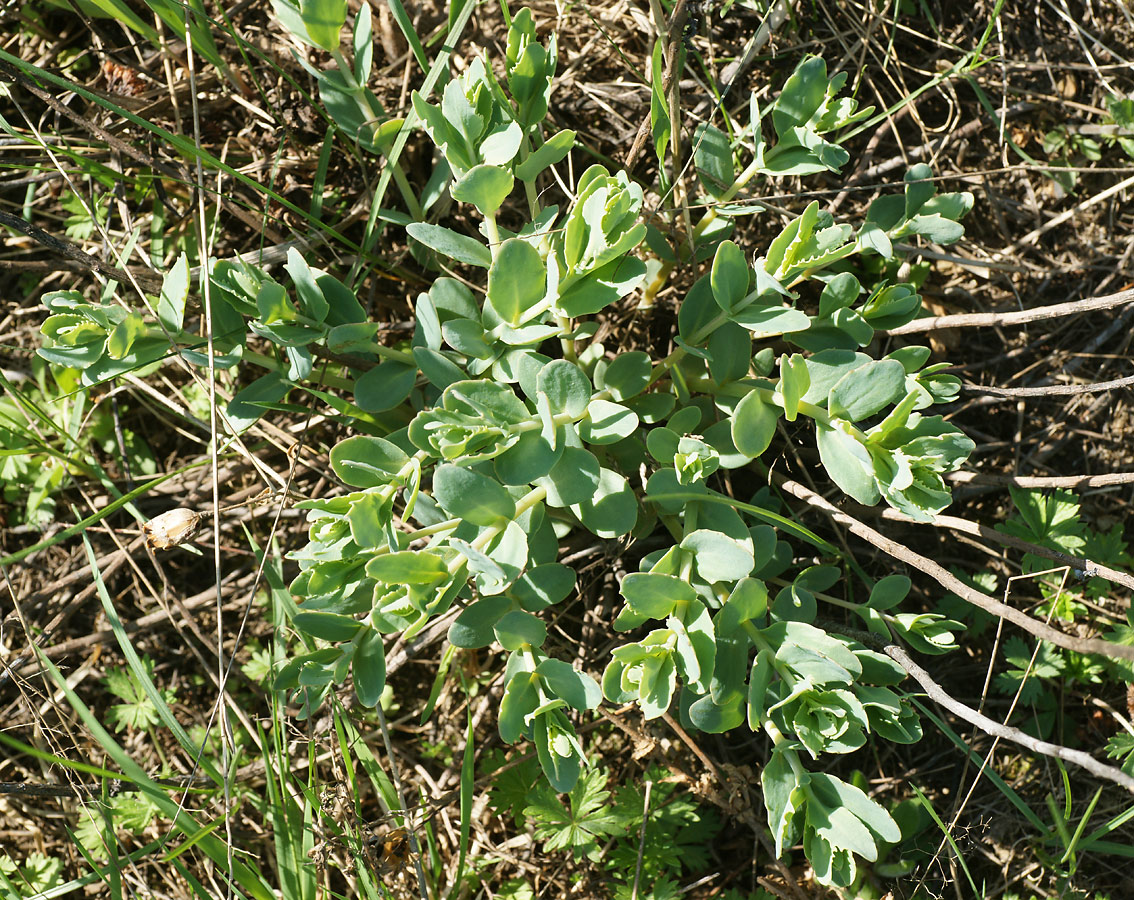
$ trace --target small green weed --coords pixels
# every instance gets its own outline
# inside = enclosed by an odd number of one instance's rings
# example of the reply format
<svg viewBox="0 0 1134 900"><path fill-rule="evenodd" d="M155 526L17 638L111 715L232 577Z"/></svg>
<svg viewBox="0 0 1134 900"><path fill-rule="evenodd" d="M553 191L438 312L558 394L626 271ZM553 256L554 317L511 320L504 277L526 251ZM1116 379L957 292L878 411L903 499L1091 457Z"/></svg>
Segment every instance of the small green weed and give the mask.
<svg viewBox="0 0 1134 900"><path fill-rule="evenodd" d="M1044 151L1057 167L1049 173L1067 193L1072 192L1078 183L1079 173L1073 168L1102 160L1104 149L1117 145L1129 158L1134 159L1134 99L1110 94L1106 99L1107 114L1100 123L1089 130L1073 129L1062 123L1043 135L1042 144Z"/></svg>
<svg viewBox="0 0 1134 900"><path fill-rule="evenodd" d="M624 785L609 789L609 772L598 763L587 769L564 799L538 778L540 768L533 761L506 769L494 778L489 797L497 814L511 819L519 831L531 829L545 852L563 851L588 860L605 872L604 877L615 884L615 896L628 896L641 858L641 887L638 896L665 896L678 877L702 871L710 861L709 847L722 826L718 815L681 795L678 785L663 781L668 773L658 767L648 770L641 779L653 783L648 812L644 813L646 808L644 786ZM491 756L489 766L499 766L505 758L500 753Z"/></svg>
<svg viewBox="0 0 1134 900"><path fill-rule="evenodd" d="M116 843L109 832L126 832L135 836L143 835L159 815L160 809L143 793L131 793L81 804L74 833L81 846L95 859L107 859L111 849Z"/></svg>
<svg viewBox="0 0 1134 900"><path fill-rule="evenodd" d="M129 668L115 668L107 671L104 681L108 690L124 702L110 706L108 716L117 733L127 728L145 730L158 724L159 718L156 706L147 694L138 677ZM146 654L141 659L147 677L152 683L154 671L154 661ZM174 689L161 689L161 696L167 704L174 702L177 693Z"/></svg>
<svg viewBox="0 0 1134 900"><path fill-rule="evenodd" d="M1017 635L1005 639L1001 653L1008 666L997 673L994 684L1001 693L1018 697L1022 708L1021 729L1045 740L1051 737L1062 708L1062 693L1067 689L1095 690L1109 674L1121 674L1125 681L1132 681L1126 666L1116 661L1099 662L1096 658L1056 647L1042 640L1033 645ZM1090 559L1109 567L1129 567L1133 560L1123 535L1123 525L1117 522L1105 533L1096 532L1081 520L1079 499L1066 491L1045 492L1012 488L1011 495L1017 511L996 529L1048 549ZM1065 569L1053 569L1051 560L1025 552L1021 564L1023 574L1037 573L1034 579L1043 599L1039 608L1045 614L1071 623L1086 613L1090 605L1106 600L1111 584L1092 571L1077 572L1069 579Z"/></svg>
<svg viewBox="0 0 1134 900"><path fill-rule="evenodd" d="M6 853L0 856L0 884L10 896L23 898L40 895L60 886L64 880L62 860L33 851L26 855L22 863L18 864Z"/></svg>

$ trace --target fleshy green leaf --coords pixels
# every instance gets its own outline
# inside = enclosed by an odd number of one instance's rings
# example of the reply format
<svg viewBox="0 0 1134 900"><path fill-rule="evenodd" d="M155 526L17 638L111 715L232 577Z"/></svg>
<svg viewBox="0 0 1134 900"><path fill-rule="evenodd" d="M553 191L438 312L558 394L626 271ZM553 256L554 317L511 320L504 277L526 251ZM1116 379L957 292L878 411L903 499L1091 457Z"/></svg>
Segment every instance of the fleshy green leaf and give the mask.
<svg viewBox="0 0 1134 900"><path fill-rule="evenodd" d="M494 215L511 191L514 183L513 175L507 169L493 165L482 164L472 168L461 178L451 185L450 192L453 199L474 205L482 215Z"/></svg>
<svg viewBox="0 0 1134 900"><path fill-rule="evenodd" d="M547 488L547 505L554 507L565 507L580 503L594 495L599 488L600 474L600 465L595 455L582 448L566 446L561 457L545 478L537 479L536 484Z"/></svg>
<svg viewBox="0 0 1134 900"><path fill-rule="evenodd" d="M187 254L181 253L174 265L165 275L161 289L157 311L159 319L172 336L182 331L185 307L189 289L189 273Z"/></svg>
<svg viewBox="0 0 1134 900"><path fill-rule="evenodd" d="M547 563L528 570L510 587L510 594L518 599L523 608L531 612L536 612L560 602L568 596L575 584L575 572L567 566L557 563Z"/></svg>
<svg viewBox="0 0 1134 900"><path fill-rule="evenodd" d="M759 390L753 390L742 399L733 412L731 419L731 433L733 442L739 452L754 459L762 455L769 445L774 435L781 411L778 407L764 400Z"/></svg>
<svg viewBox="0 0 1134 900"><path fill-rule="evenodd" d="M515 168L516 176L523 181L532 181L545 169L561 161L567 154L574 144L576 132L568 130L564 130L557 133L529 155L526 160Z"/></svg>
<svg viewBox="0 0 1134 900"><path fill-rule="evenodd" d="M652 371L652 364L649 355L641 351L632 351L625 353L620 353L603 372L601 386L610 392L615 401L624 401L639 394L648 386Z"/></svg>
<svg viewBox="0 0 1134 900"><path fill-rule="evenodd" d="M389 484L410 458L396 445L382 438L364 435L358 435L339 442L331 451L330 460L333 471L345 483L354 487L367 488Z"/></svg>
<svg viewBox="0 0 1134 900"><path fill-rule="evenodd" d="M727 134L709 123L701 123L696 128L693 141L694 151L694 163L702 184L710 195L718 198L733 186L736 178L732 152Z"/></svg>
<svg viewBox="0 0 1134 900"><path fill-rule="evenodd" d="M572 668L568 663L558 659L548 658L540 662L535 672L544 679L553 694L567 702L569 706L579 711L584 711L595 708L601 701L602 695L599 685L589 676Z"/></svg>
<svg viewBox="0 0 1134 900"><path fill-rule="evenodd" d="M366 574L372 578L386 584L432 584L448 576L448 568L444 559L435 553L408 551L400 551L372 558L366 565Z"/></svg>
<svg viewBox="0 0 1134 900"><path fill-rule="evenodd" d="M495 595L477 600L462 611L450 627L448 633L448 639L454 646L467 649L474 649L489 646L495 639L494 625L512 608L512 601L504 595Z"/></svg>
<svg viewBox="0 0 1134 900"><path fill-rule="evenodd" d="M578 423L579 436L588 443L597 444L607 444L616 442L630 435L638 427L638 419L635 413L626 407L600 399L595 399L588 405L588 418Z"/></svg>
<svg viewBox="0 0 1134 900"><path fill-rule="evenodd" d="M496 624L494 629L497 639L504 648L511 651L519 650L525 646L540 647L546 638L546 627L540 618L524 610L512 610L504 615Z"/></svg>
<svg viewBox="0 0 1134 900"><path fill-rule="evenodd" d="M624 578L619 590L629 607L639 615L654 619L664 619L671 614L678 605L692 602L696 596L694 589L688 582L673 576L654 573L631 573Z"/></svg>
<svg viewBox="0 0 1134 900"><path fill-rule="evenodd" d="M367 372L355 381L355 401L362 410L369 412L382 412L395 408L408 398L413 389L418 373L417 365L407 365L396 360L387 360Z"/></svg>
<svg viewBox="0 0 1134 900"><path fill-rule="evenodd" d="M492 264L492 256L488 247L478 240L435 224L414 222L406 226L407 233L416 240L446 257L461 263L487 268Z"/></svg>
<svg viewBox="0 0 1134 900"><path fill-rule="evenodd" d="M682 549L691 551L694 555L698 572L708 582L726 581L733 582L750 574L754 565L754 559L750 550L737 541L717 531L698 529L685 536L680 545Z"/></svg>
<svg viewBox="0 0 1134 900"><path fill-rule="evenodd" d="M853 422L869 417L905 395L905 371L901 363L895 360L882 360L870 362L845 374L830 390L827 407L832 415Z"/></svg>
<svg viewBox="0 0 1134 900"><path fill-rule="evenodd" d="M352 617L324 611L299 611L292 618L292 624L305 633L317 638L334 642L350 641L362 626L360 622Z"/></svg>
<svg viewBox="0 0 1134 900"><path fill-rule="evenodd" d="M308 36L312 42L322 49L330 52L339 50L341 30L346 21L347 5L346 0L299 0L300 13Z"/></svg>
<svg viewBox="0 0 1134 900"><path fill-rule="evenodd" d="M128 356L135 341L148 330L143 317L137 313L131 313L120 322L112 330L106 340L105 350L108 357L117 360L121 360Z"/></svg>
<svg viewBox="0 0 1134 900"><path fill-rule="evenodd" d="M601 468L598 486L593 495L570 507L586 528L599 537L612 538L629 533L637 523L638 507L636 495L630 488L625 478L610 469Z"/></svg>
<svg viewBox="0 0 1134 900"><path fill-rule="evenodd" d="M552 413L556 415L565 414L574 419L579 418L587 408L591 398L592 390L590 381L578 366L568 360L553 360L545 365L540 371L537 381L537 391L547 395Z"/></svg>
<svg viewBox="0 0 1134 900"><path fill-rule="evenodd" d="M850 424L834 418L829 425L816 421L816 442L824 468L834 481L848 496L865 505L875 505L881 497L874 475L873 462L864 445L850 432Z"/></svg>
<svg viewBox="0 0 1134 900"><path fill-rule="evenodd" d="M712 266L710 280L714 298L719 307L727 313L731 313L734 307L744 298L748 291L750 269L744 253L733 241L725 240L718 246Z"/></svg>
<svg viewBox="0 0 1134 900"><path fill-rule="evenodd" d="M481 526L490 526L515 518L515 502L505 488L496 481L470 469L450 464L443 464L435 470L433 478L433 497L451 515Z"/></svg>
<svg viewBox="0 0 1134 900"><path fill-rule="evenodd" d="M775 843L777 857L781 855L786 847L790 847L795 841L796 834L795 817L804 804L806 799L803 788L809 778L805 772L799 780L786 757L788 751L776 750L761 772L761 783L770 826Z"/></svg>
<svg viewBox="0 0 1134 900"><path fill-rule="evenodd" d="M357 648L352 661L352 673L355 690L362 705L369 708L376 707L384 690L386 681L386 670L385 653L381 634L369 627L366 634L357 641Z"/></svg>

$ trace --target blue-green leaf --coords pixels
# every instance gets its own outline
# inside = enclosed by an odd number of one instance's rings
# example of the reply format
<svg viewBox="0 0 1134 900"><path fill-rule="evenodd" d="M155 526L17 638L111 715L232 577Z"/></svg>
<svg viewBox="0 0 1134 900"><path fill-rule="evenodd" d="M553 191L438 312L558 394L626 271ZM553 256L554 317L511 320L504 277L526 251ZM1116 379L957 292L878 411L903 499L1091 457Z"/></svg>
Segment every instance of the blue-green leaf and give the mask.
<svg viewBox="0 0 1134 900"><path fill-rule="evenodd" d="M472 168L462 177L451 185L450 192L453 199L474 205L482 215L494 215L511 191L514 183L513 175L507 169L493 165L482 164Z"/></svg>
<svg viewBox="0 0 1134 900"><path fill-rule="evenodd" d="M376 707L385 688L386 674L385 653L381 634L369 627L366 632L357 642L357 648L352 661L352 673L355 690L360 702L365 707L372 708Z"/></svg>
<svg viewBox="0 0 1134 900"><path fill-rule="evenodd" d="M505 488L496 481L470 469L445 463L435 470L433 480L433 497L450 514L481 526L492 526L515 517L515 502Z"/></svg>
<svg viewBox="0 0 1134 900"><path fill-rule="evenodd" d="M733 308L747 295L750 277L750 268L744 253L734 242L727 240L718 245L711 270L710 280L714 298L718 306L726 313L731 313Z"/></svg>
<svg viewBox="0 0 1134 900"><path fill-rule="evenodd" d="M185 307L189 288L189 272L187 256L182 252L172 268L166 273L161 289L157 311L159 319L172 336L182 331Z"/></svg>
<svg viewBox="0 0 1134 900"><path fill-rule="evenodd" d="M347 7L347 0L299 0L300 13L308 36L312 42L322 49L331 52L339 50L341 30L346 21Z"/></svg>
<svg viewBox="0 0 1134 900"><path fill-rule="evenodd" d="M845 374L830 390L827 407L832 415L848 421L855 422L873 415L888 405L902 398L905 394L905 371L900 361L884 359L870 362Z"/></svg>
<svg viewBox="0 0 1134 900"><path fill-rule="evenodd" d="M460 234L442 226L428 223L412 223L406 226L407 233L413 238L428 247L449 258L462 263L487 268L492 264L492 256L487 246L478 240L468 236Z"/></svg>

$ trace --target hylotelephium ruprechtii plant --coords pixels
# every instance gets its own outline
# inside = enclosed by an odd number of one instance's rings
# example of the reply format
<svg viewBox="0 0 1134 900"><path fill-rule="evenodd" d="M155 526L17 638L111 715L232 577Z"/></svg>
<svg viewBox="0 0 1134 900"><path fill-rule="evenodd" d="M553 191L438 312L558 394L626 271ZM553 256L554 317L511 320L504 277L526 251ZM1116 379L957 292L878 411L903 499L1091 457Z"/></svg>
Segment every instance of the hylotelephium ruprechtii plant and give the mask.
<svg viewBox="0 0 1134 900"><path fill-rule="evenodd" d="M927 362L930 349L909 345L876 360L864 352L877 332L915 319L922 304L914 286L865 275L855 259L871 255L894 272L898 241L917 234L942 245L959 239L971 194L937 194L926 165L911 168L902 193L879 197L857 230L810 204L754 259L729 239L729 207L716 204L693 231L694 253L713 264L681 300L673 351L661 359L641 350L612 354L594 339L599 314L643 287L652 298L676 259L651 232L649 264L644 254L643 191L627 174L592 165L579 178L567 210L541 205L537 180L573 149L573 132L542 135L556 64L555 38L542 45L526 8L510 22L503 80L480 58L445 87L439 106L415 93L412 109L451 175L450 195L480 214L479 238L421 221L407 226L411 239L439 257L485 271L483 298L455 277L440 277L415 301L416 329L407 347L384 348L349 288L290 252L291 292L254 265L217 261L211 270L218 367L249 361L270 371L235 399L228 422L239 430L307 381L318 354L351 354L360 364L329 383L354 393L354 402L319 391L358 432L333 448L330 464L349 492L308 501L309 545L291 555L302 570L290 587L301 603L292 623L315 649L290 659L275 676L278 689L300 692L310 713L350 674L360 702L374 707L385 687L385 635L411 637L455 609L447 640L458 649L500 645L507 655L498 725L503 741L532 740L551 786L567 792L586 761L570 713L632 700L651 719L676 706L684 725L714 733L743 727L768 734L772 751L760 777L777 854L800 841L820 883L843 886L855 881L857 856L870 861L902 837L890 813L855 786L804 764L857 749L872 735L903 744L920 739L920 721L897 687L906 674L892 659L817 623L819 601L855 611L870 632L930 654L950 650L958 624L933 614L899 612L911 582L897 574L866 585L867 600L855 603L851 586L829 595L853 565L833 547L781 515L765 490L746 504L726 493L719 472L757 471L782 421L812 420L821 464L840 490L864 505L884 501L920 522L930 520L950 503L943 475L964 463L974 443L927 408L956 396L960 381ZM751 103L751 122L730 137L708 125L698 130L697 163L709 200L728 202L753 178L837 171L849 159L834 134L871 113L839 95L847 76L828 77L823 59L803 60L769 110ZM580 528L602 539L668 536L619 587L625 604L613 628L641 636L614 649L600 683L547 652L544 612L572 594L576 574L557 560L562 540ZM158 309L160 330L140 314L87 304L71 293L47 298L57 313L44 325L57 357L82 357L92 380L168 355L171 337L187 363L204 365L201 337L183 332L186 275L181 264L171 272ZM496 217L519 181L528 221L511 232ZM247 350L247 328L282 349L286 363ZM799 290L809 281L821 285L815 312L803 310ZM785 535L809 542L821 552L796 559ZM746 151L752 158L738 176L733 163ZM764 140L764 114L770 114L774 141Z"/></svg>

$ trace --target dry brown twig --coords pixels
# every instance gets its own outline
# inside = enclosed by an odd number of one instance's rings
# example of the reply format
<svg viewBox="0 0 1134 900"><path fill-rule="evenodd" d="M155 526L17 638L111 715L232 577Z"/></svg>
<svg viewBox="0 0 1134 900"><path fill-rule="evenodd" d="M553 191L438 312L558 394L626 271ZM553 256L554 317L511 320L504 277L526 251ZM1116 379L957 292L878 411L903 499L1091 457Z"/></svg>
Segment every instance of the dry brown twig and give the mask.
<svg viewBox="0 0 1134 900"><path fill-rule="evenodd" d="M1043 557L1089 575L1095 575L1134 590L1134 576L1092 561L1046 548L978 523L954 516L938 515L933 522L921 523L892 508L887 508L881 511L882 518L912 525L924 524L981 537L1034 555Z"/></svg>
<svg viewBox="0 0 1134 900"><path fill-rule="evenodd" d="M969 707L951 696L899 646L891 644L883 647L883 651L905 669L907 673L917 681L931 699L960 718L970 723L989 735L1013 742L1036 753L1074 763L1098 777L1119 785L1134 793L1134 778L1117 768L1098 761L1087 753L1036 739L1015 728L996 721Z"/></svg>
<svg viewBox="0 0 1134 900"><path fill-rule="evenodd" d="M785 477L773 475L773 479L781 489L821 511L856 535L891 556L930 576L944 588L992 615L1012 622L1035 637L1076 652L1096 654L1112 658L1134 660L1134 647L1110 642L1096 638L1080 638L1066 634L1035 619L1023 612L987 596L965 584L942 566L871 528L802 485Z"/></svg>
<svg viewBox="0 0 1134 900"><path fill-rule="evenodd" d="M1116 472L1093 475L1045 476L1025 476L959 471L946 476L953 484L993 485L1043 489L1081 489L1134 483L1134 472Z"/></svg>
<svg viewBox="0 0 1134 900"><path fill-rule="evenodd" d="M677 51L687 17L686 0L678 0L671 14L666 36L665 65L663 76L662 93L668 96L671 89L677 64L678 55ZM635 162L645 145L651 129L651 116L646 116L640 126L630 150L627 155L624 165L627 170L632 170Z"/></svg>
<svg viewBox="0 0 1134 900"><path fill-rule="evenodd" d="M906 324L880 333L893 336L932 331L946 328L969 327L985 327L1019 325L1042 320L1081 313L1104 310L1134 302L1134 289L1128 289L1113 294L1025 310L997 313L979 313L939 316L917 319Z"/></svg>
<svg viewBox="0 0 1134 900"><path fill-rule="evenodd" d="M1105 382L1082 384L1050 384L1038 386L1017 388L1003 388L967 383L962 385L964 390L974 393L982 393L990 396L1007 399L1033 397L1066 396L1094 393L1102 393L1134 385L1134 375Z"/></svg>
<svg viewBox="0 0 1134 900"><path fill-rule="evenodd" d="M1037 739L1016 728L994 720L951 696L928 672L917 664L901 646L886 642L873 633L848 628L844 625L831 622L830 628L851 637L872 648L885 653L897 662L923 689L928 697L961 719L973 725L990 736L1014 743L1038 754L1060 759L1076 764L1098 777L1119 785L1134 793L1134 778L1117 768L1098 761L1088 753Z"/></svg>

